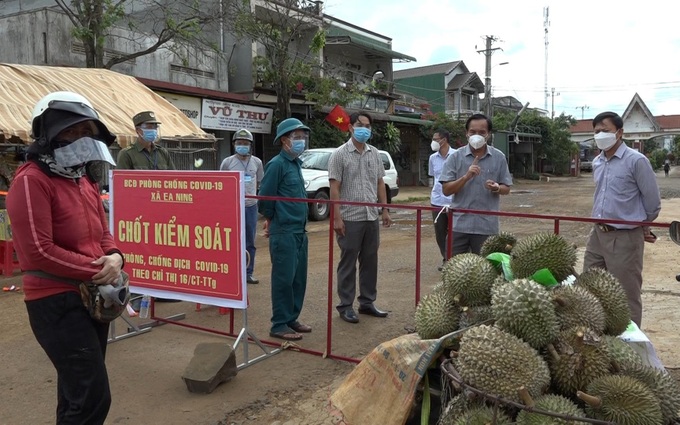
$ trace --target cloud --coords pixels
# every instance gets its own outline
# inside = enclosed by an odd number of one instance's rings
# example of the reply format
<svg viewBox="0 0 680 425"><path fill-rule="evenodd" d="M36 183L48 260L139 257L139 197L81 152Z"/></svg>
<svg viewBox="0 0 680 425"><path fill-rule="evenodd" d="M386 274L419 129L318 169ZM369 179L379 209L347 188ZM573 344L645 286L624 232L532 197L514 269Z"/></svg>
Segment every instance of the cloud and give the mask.
<svg viewBox="0 0 680 425"><path fill-rule="evenodd" d="M551 109L553 86L560 95L554 97L555 111L589 119L604 109L623 113L636 91L655 115L680 114L680 33L676 31L680 3L649 0L635 8L617 1L573 0L569 2L553 0L512 2L504 0L473 2L462 0L421 0L416 3L381 0L327 0L324 5L326 13L370 30L392 38L394 50L416 57L417 63L395 64L395 70L463 59L468 68L484 79L485 56L476 52L485 48L484 36L492 35L499 39L492 45L501 49L494 52L492 58L492 88L495 96L512 95L534 107ZM549 6L548 51L548 97L545 96L545 39L543 9ZM508 66L494 66L502 62L509 62Z"/></svg>

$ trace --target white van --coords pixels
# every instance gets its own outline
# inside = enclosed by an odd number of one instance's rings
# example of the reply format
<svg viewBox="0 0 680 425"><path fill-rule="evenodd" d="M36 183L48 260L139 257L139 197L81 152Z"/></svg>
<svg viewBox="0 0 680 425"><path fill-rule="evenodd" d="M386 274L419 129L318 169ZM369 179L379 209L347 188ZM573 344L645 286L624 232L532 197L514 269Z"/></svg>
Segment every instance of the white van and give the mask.
<svg viewBox="0 0 680 425"><path fill-rule="evenodd" d="M328 200L330 197L330 188L328 176L328 166L329 158L336 148L320 148L316 149L309 149L302 153L299 158L303 161L302 168L302 173L308 198L313 199ZM397 196L399 191L398 180L398 174L393 161L389 153L380 149L379 153L384 165L386 175L383 179L386 187L387 201L390 204L393 197ZM316 221L324 220L329 214L329 209L330 205L325 203L309 203L309 216L311 220Z"/></svg>

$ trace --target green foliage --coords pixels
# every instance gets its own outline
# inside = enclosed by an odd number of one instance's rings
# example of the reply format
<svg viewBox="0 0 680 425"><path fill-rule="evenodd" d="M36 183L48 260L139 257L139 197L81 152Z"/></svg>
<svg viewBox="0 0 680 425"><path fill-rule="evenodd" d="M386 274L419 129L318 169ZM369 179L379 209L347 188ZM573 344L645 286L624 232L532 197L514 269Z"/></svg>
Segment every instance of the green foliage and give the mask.
<svg viewBox="0 0 680 425"><path fill-rule="evenodd" d="M311 131L310 140L310 148L316 148L337 147L341 145L349 139L349 134L341 131L326 121L325 116L316 116L316 115L306 122Z"/></svg>
<svg viewBox="0 0 680 425"><path fill-rule="evenodd" d="M538 155L543 156L553 165L555 173L560 174L568 174L572 155L578 153L578 146L571 141L571 134L568 129L577 122L572 116L562 114L553 120L547 117L541 115L535 111L527 111L520 116L517 126L528 127L541 136L541 144L536 145Z"/></svg>
<svg viewBox="0 0 680 425"><path fill-rule="evenodd" d="M668 155L668 151L665 149L655 149L647 154L653 169L657 170L663 167L664 162Z"/></svg>
<svg viewBox="0 0 680 425"><path fill-rule="evenodd" d="M372 144L382 150L388 151L393 154L399 152L401 148L401 137L400 130L390 122L385 123L379 122L374 122L372 132L371 144Z"/></svg>
<svg viewBox="0 0 680 425"><path fill-rule="evenodd" d="M457 120L442 112L435 114L432 118L432 126L419 126L422 138L425 140L431 140L435 131L441 128L443 128L450 133L450 145L455 148L458 148L465 145L467 142L466 138L465 123L464 121Z"/></svg>
<svg viewBox="0 0 680 425"><path fill-rule="evenodd" d="M674 137L672 145L672 149L671 154L673 155L673 159L671 160L677 160L680 156L680 135Z"/></svg>

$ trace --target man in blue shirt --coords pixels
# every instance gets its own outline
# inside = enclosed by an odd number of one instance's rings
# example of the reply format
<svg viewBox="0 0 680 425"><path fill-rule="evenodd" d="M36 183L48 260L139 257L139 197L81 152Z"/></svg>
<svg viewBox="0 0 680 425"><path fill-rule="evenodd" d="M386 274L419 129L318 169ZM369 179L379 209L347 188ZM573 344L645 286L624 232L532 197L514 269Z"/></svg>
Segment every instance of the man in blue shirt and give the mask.
<svg viewBox="0 0 680 425"><path fill-rule="evenodd" d="M505 156L501 151L486 143L492 136L492 124L490 119L481 114L472 114L465 123L468 145L455 151L446 161L440 177L443 195L454 195L451 208L491 211L498 211L500 206L500 195L509 195L512 181ZM455 212L454 218L452 255L469 252L479 254L483 243L491 235L498 234L500 225L498 216Z"/></svg>
<svg viewBox="0 0 680 425"><path fill-rule="evenodd" d="M648 159L642 154L623 143L623 119L615 112L602 112L593 119L594 139L601 152L593 161L593 176L595 183L595 188L592 218L603 219L603 222L596 224L591 231L587 244L584 259L584 271L592 267L599 267L607 270L618 279L627 295L633 321L640 327L642 315L641 295L644 242L654 242L656 238L647 226L616 224L607 224L605 219L645 222L651 222L657 218L661 208L660 194L656 180L656 176Z"/></svg>
<svg viewBox="0 0 680 425"><path fill-rule="evenodd" d="M447 241L449 217L449 210L443 207L450 207L452 200L452 196L447 196L442 193L442 186L439 178L447 158L455 152L455 149L451 148L449 143L450 133L444 129L438 129L433 135L431 144L431 148L434 153L429 157L428 168L428 175L433 177L433 185L431 193L431 206L439 208L439 211L432 211L436 241L442 257L442 265L447 261ZM442 266L439 266L437 270L442 271Z"/></svg>
<svg viewBox="0 0 680 425"><path fill-rule="evenodd" d="M302 333L312 332L312 328L297 321L303 305L307 281L308 251L308 240L305 228L309 206L303 202L261 200L259 204L259 212L267 219L264 226L265 236L269 238L269 249L272 265L271 272L272 324L269 336L286 340L302 340ZM274 144L281 143L281 152L267 163L258 195L307 199L299 156L307 147L310 129L297 119L288 117L279 124Z"/></svg>

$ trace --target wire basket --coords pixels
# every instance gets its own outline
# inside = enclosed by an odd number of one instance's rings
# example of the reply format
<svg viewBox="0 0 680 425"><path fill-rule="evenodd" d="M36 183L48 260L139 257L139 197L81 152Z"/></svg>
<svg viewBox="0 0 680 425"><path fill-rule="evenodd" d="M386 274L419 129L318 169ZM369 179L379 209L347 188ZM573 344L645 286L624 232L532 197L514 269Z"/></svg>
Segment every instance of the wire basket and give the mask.
<svg viewBox="0 0 680 425"><path fill-rule="evenodd" d="M442 374L442 378L458 392L469 392L474 394L484 400L490 402L493 406L494 414L496 414L500 405L504 405L534 413L570 421L574 421L574 423L587 423L601 425L617 425L617 423L588 418L576 417L542 410L528 405L522 404L484 392L465 383L451 361L451 359L446 359L441 363L440 368ZM497 423L494 418L492 425Z"/></svg>

